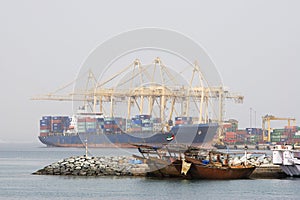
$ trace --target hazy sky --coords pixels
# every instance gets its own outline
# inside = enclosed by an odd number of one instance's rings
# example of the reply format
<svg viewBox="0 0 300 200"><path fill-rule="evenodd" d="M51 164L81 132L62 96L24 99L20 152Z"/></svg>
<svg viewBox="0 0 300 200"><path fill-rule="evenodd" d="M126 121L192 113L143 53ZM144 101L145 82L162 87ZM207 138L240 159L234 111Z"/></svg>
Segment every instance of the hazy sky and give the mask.
<svg viewBox="0 0 300 200"><path fill-rule="evenodd" d="M158 27L176 30L191 37L205 48L215 63L223 79L225 85L233 91L239 92L245 96L244 104L238 105L228 102L226 112L228 118L235 118L239 120L241 128L249 127L249 110L251 106L256 112L256 125L261 126L261 116L269 113L281 117L295 117L300 121L300 93L299 89L300 63L300 1L249 0L189 1L178 3L174 1L104 1L54 1L26 0L28 1L0 0L0 70L1 112L0 119L1 123L0 142L37 142L39 133L39 120L41 116L46 115L72 114L72 105L67 102L39 101L29 101L30 97L51 91L74 79L81 65L92 50L107 39L121 32L140 27Z"/></svg>

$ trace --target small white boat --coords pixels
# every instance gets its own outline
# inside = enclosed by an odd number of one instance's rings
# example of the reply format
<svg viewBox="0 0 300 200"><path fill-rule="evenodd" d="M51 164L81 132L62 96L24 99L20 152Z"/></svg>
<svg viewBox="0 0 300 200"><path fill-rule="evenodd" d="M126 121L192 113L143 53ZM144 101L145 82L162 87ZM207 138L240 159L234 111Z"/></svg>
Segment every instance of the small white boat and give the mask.
<svg viewBox="0 0 300 200"><path fill-rule="evenodd" d="M300 151L298 150L294 150L292 146L290 145L277 145L272 149L273 153L273 164L276 165L280 165L282 170L289 176L300 176Z"/></svg>

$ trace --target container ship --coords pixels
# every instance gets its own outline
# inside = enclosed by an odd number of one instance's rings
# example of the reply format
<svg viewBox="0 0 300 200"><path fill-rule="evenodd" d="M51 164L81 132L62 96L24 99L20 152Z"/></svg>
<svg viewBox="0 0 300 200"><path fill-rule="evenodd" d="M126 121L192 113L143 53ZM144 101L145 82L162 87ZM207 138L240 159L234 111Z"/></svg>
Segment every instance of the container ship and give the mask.
<svg viewBox="0 0 300 200"><path fill-rule="evenodd" d="M138 115L129 120L121 118L106 118L92 114L79 114L71 117L63 116L43 116L40 122L40 133L39 140L48 146L67 147L82 147L86 145L90 147L134 147L130 144L140 144L159 145L166 144L170 142L176 142L186 144L201 145L207 141L211 141L216 134L218 127L218 123L193 124L190 118L184 117L175 117L175 125L168 131L162 131L160 120L153 118L149 115Z"/></svg>
<svg viewBox="0 0 300 200"><path fill-rule="evenodd" d="M81 147L85 145L92 147L129 147L134 143L141 143L155 145L165 144L170 142L175 143L191 144L198 146L212 141L215 136L220 134L220 125L223 119L223 101L228 98L240 103L243 101L243 96L231 94L221 86L209 86L196 61L186 75L177 72L163 64L157 57L151 64L143 65L137 60L113 75L109 75L108 69L99 81L90 69L87 73L88 77L87 83L82 84L76 82L77 85L85 85L87 88L77 88L68 95L63 96L52 93L33 98L35 100L67 100L80 102L79 111L72 116L43 116L40 121L40 141L48 146L71 147Z"/></svg>

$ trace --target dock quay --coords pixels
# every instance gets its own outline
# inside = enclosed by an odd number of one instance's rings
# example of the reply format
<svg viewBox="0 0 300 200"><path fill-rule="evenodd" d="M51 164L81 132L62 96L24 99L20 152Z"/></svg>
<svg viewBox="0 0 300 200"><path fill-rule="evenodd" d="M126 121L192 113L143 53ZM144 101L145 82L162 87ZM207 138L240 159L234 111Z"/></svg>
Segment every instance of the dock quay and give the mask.
<svg viewBox="0 0 300 200"><path fill-rule="evenodd" d="M34 175L47 175L70 176L92 176L99 177L104 176L135 177L133 176L145 177L149 169L148 165L137 159L131 156L103 156L99 157L79 156L73 156L53 163L31 174ZM286 176L279 166L271 164L263 164L257 167L250 177L251 179L270 178L282 178L286 177Z"/></svg>
<svg viewBox="0 0 300 200"><path fill-rule="evenodd" d="M252 150L270 150L274 147L268 144L251 145L240 144L242 145L227 145L227 148L230 149L244 150L246 145L247 147L247 149Z"/></svg>
<svg viewBox="0 0 300 200"><path fill-rule="evenodd" d="M257 167L256 167L255 171L251 174L250 178L253 179L278 179L287 177L287 176L282 170L280 166L271 164L266 164L268 165L261 165Z"/></svg>

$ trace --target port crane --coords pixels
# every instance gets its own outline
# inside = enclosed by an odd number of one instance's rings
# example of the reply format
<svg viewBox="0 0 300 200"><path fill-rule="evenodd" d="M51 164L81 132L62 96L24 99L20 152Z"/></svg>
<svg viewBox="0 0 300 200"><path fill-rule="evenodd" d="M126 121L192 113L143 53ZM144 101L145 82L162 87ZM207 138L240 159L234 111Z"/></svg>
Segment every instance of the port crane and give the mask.
<svg viewBox="0 0 300 200"><path fill-rule="evenodd" d="M263 116L262 119L263 136L263 140L269 142L271 141L271 121L275 120L279 120L286 121L288 122L288 126L291 126L291 121L293 124L293 126L296 125L296 119L294 118L288 118L276 117L272 115L265 115L267 116ZM265 132L267 131L267 137L265 133ZM267 124L267 130L266 127L266 122Z"/></svg>
<svg viewBox="0 0 300 200"><path fill-rule="evenodd" d="M84 102L84 105L89 106L92 112L105 114L103 115L114 117L122 108L126 107L126 118L129 119L132 113L147 114L155 116L161 119L162 127L167 127L174 114L177 116L193 116L195 123L201 123L216 122L222 125L224 113L224 100L230 99L237 103L242 103L244 98L242 95L231 93L222 86L210 86L203 74L200 67L196 61L190 69L191 73L187 76L190 80L180 78L183 72L176 72L163 64L160 58L155 58L151 64L144 65L137 59L127 66L106 79L98 81L92 71L87 71L88 79L85 88L78 89L63 95L57 94L61 91L74 84L80 77L51 93L31 98L35 100L79 101ZM191 114L194 109L196 114Z"/></svg>

